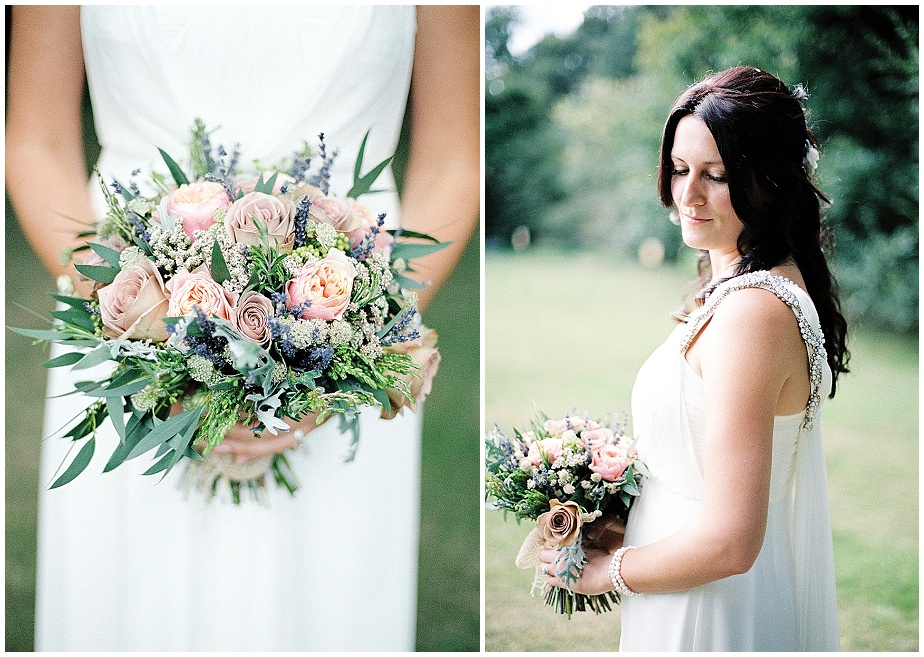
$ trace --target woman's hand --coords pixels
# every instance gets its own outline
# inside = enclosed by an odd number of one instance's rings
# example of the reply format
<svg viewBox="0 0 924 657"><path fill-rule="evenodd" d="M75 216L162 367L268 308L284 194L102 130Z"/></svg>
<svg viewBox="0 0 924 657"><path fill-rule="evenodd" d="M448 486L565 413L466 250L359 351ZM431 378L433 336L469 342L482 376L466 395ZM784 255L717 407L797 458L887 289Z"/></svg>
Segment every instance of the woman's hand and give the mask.
<svg viewBox="0 0 924 657"><path fill-rule="evenodd" d="M278 454L297 446L302 438L317 427L317 415L309 412L297 423L290 418L286 418L290 428L286 432L280 431L275 435L265 430L259 435L255 435L251 428L238 423L227 431L221 443L211 450L218 454L227 454L233 456L236 463L241 464L272 454ZM185 410L182 403L178 402L171 407L171 417ZM194 445L194 448L201 452L204 447L202 443Z"/></svg>
<svg viewBox="0 0 924 657"><path fill-rule="evenodd" d="M585 551L586 560L578 580L571 585L571 592L589 595L598 595L614 590L609 577L609 564L613 553L600 549L592 548ZM559 552L546 544L539 552L538 557L541 572L546 573L548 585L562 588L566 588L557 574L555 561Z"/></svg>

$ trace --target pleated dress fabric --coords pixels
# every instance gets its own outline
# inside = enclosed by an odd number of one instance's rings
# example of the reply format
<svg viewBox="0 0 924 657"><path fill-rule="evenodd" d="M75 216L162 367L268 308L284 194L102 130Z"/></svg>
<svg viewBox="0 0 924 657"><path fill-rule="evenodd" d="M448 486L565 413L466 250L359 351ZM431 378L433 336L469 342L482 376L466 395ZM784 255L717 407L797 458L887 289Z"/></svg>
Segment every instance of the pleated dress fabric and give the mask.
<svg viewBox="0 0 924 657"><path fill-rule="evenodd" d="M685 348L723 300L741 288L758 287L774 292L797 316L809 357L813 396L804 412L774 418L769 509L764 543L751 570L682 592L640 595L622 600L621 651L834 651L839 649L837 607L826 472L818 410L833 381L825 356L817 313L809 295L788 279L759 271L723 282L699 308L653 353L640 370L632 395L633 422L639 455L652 472L628 518L626 545L648 546L696 520L701 512L705 477L723 474L704 472L701 458L705 436L703 380L686 361Z"/></svg>

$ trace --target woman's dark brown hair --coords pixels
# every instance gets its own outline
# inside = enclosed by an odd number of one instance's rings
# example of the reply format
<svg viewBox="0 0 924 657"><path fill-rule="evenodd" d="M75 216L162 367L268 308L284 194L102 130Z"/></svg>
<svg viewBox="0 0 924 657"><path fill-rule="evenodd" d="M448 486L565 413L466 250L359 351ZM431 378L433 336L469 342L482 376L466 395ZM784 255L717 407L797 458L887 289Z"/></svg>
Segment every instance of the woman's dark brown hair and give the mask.
<svg viewBox="0 0 924 657"><path fill-rule="evenodd" d="M829 363L836 383L837 375L848 372L849 352L846 347L847 325L841 311L837 287L825 257L828 237L820 209L830 201L814 184L804 162L809 146L817 148L816 138L807 125L803 104L808 96L800 86L792 90L776 77L754 67L736 67L718 73L687 89L674 104L663 130L658 181L661 202L665 207L674 208L671 190L672 161L671 154L677 124L686 115L693 114L702 119L714 138L725 167L732 206L744 226L738 241L738 250L742 257L733 276L760 270L768 270L792 259L800 269L809 293L818 311ZM711 279L708 255L704 253L699 266L702 286Z"/></svg>

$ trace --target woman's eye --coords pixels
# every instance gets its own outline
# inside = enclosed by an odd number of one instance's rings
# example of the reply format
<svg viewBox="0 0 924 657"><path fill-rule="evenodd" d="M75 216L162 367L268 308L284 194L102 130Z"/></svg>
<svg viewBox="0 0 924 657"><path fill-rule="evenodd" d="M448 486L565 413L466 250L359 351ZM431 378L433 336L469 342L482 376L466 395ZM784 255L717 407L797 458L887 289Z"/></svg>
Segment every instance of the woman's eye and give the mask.
<svg viewBox="0 0 924 657"><path fill-rule="evenodd" d="M719 175L707 174L707 178L712 181L718 183L723 183L727 182L727 177L724 175Z"/></svg>
<svg viewBox="0 0 924 657"><path fill-rule="evenodd" d="M684 169L677 168L673 168L672 171L672 176L684 175L688 173L688 170Z"/></svg>

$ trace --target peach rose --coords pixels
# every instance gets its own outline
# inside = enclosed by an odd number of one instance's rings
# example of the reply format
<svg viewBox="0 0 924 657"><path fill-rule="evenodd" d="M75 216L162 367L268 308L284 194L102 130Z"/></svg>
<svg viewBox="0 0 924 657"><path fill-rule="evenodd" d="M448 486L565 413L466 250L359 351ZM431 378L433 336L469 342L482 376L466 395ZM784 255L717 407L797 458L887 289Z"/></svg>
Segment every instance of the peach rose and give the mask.
<svg viewBox="0 0 924 657"><path fill-rule="evenodd" d="M582 524L580 507L574 500L563 503L556 499L552 499L549 503L551 510L537 517L537 525L543 539L549 542L550 546L554 548L565 547L573 544L577 541Z"/></svg>
<svg viewBox="0 0 924 657"><path fill-rule="evenodd" d="M526 458L530 460L533 464L537 466L541 464L543 455L547 455L550 463L553 463L562 449L563 441L561 438L548 438L532 442L529 447L529 451Z"/></svg>
<svg viewBox="0 0 924 657"><path fill-rule="evenodd" d="M201 265L191 272L182 271L169 280L166 285L170 293L169 305L167 316L178 317L193 313L195 305L208 316L215 316L230 320L232 316L233 299L224 287L214 281L205 265Z"/></svg>
<svg viewBox="0 0 924 657"><path fill-rule="evenodd" d="M600 474L603 480L611 482L616 481L625 471L631 461L625 449L615 444L610 443L599 448L593 451L592 455L592 459L589 469L592 471Z"/></svg>
<svg viewBox="0 0 924 657"><path fill-rule="evenodd" d="M274 313L274 308L270 299L255 291L251 290L245 293L238 301L237 305L233 310L232 323L241 334L264 348L268 347L272 339L272 335L267 323Z"/></svg>
<svg viewBox="0 0 924 657"><path fill-rule="evenodd" d="M404 353L410 355L413 361L420 369L416 372L417 376L411 374L405 375L403 379L410 387L412 395L415 401L411 404L409 399L399 391L391 389L386 392L391 402L391 409L383 409L381 416L385 419L391 419L408 407L416 413L418 403L422 403L432 388L432 382L437 372L441 357L436 345L438 335L436 331L426 327L422 327L418 338L409 342L392 345L387 350L399 353Z"/></svg>
<svg viewBox="0 0 924 657"><path fill-rule="evenodd" d="M340 319L350 302L353 281L357 274L355 267L345 254L337 249L331 249L326 257L317 261L307 263L293 279L286 284L287 306L290 310L310 301L310 305L300 315L303 320L315 318L330 321Z"/></svg>
<svg viewBox="0 0 924 657"><path fill-rule="evenodd" d="M167 339L166 326L162 319L167 316L168 300L163 279L154 264L146 258L140 258L135 264L123 268L115 277L112 283L101 288L97 292L100 304L100 313L105 335L112 338L162 341Z"/></svg>
<svg viewBox="0 0 924 657"><path fill-rule="evenodd" d="M582 432L580 438L584 445L594 451L599 449L604 446L613 442L614 432L610 429L606 427L591 429L587 429Z"/></svg>
<svg viewBox="0 0 924 657"><path fill-rule="evenodd" d="M225 231L235 244L259 245L259 236L255 221L259 221L265 227L270 241L275 243L283 253L291 251L294 240L294 224L295 206L287 196L275 196L258 192L251 192L236 200L229 208L224 221Z"/></svg>
<svg viewBox="0 0 924 657"><path fill-rule="evenodd" d="M195 230L206 230L215 223L213 217L215 210L228 208L231 204L225 189L220 183L206 181L182 185L167 196L166 201L166 210L168 214L183 218L183 231L192 239Z"/></svg>

